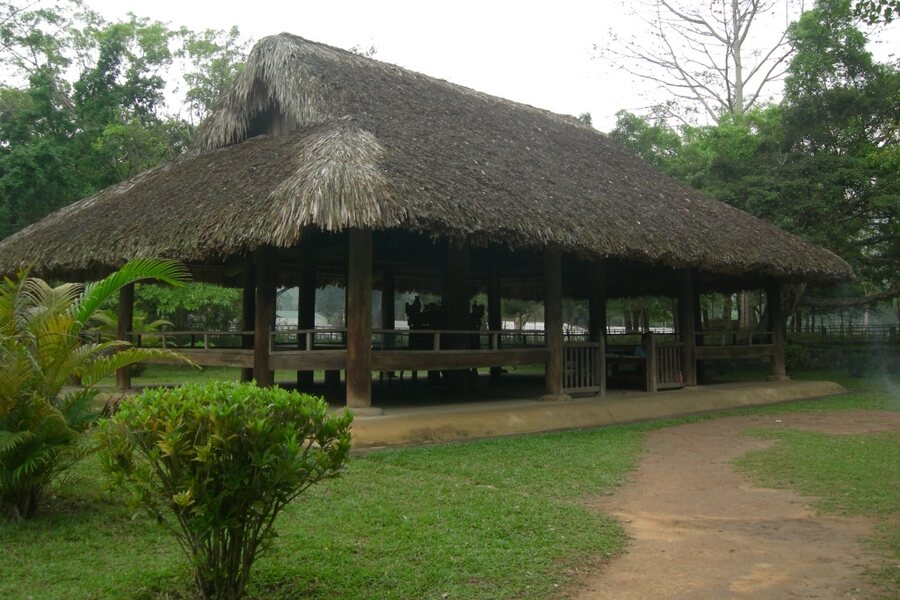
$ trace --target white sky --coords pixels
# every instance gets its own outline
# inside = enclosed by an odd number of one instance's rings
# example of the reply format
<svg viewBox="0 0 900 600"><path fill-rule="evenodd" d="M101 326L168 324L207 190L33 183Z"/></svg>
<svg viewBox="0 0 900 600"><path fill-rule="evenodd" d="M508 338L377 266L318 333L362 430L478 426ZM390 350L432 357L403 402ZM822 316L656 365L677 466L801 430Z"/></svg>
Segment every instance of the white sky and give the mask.
<svg viewBox="0 0 900 600"><path fill-rule="evenodd" d="M238 26L243 36L255 39L284 31L342 48L376 46L377 59L503 97L561 113L576 115L590 111L596 128L609 131L615 123L614 113L622 108L635 110L652 103L647 97L656 91L595 59L594 44L602 45L611 28L621 33L641 35L641 26L628 17L621 1L615 0L574 1L568 0L519 1L475 0L432 1L371 0L289 1L254 0L205 2L184 0L87 0L88 5L108 19L123 18L128 12L196 30ZM893 26L891 32L880 36L891 41L875 50L882 61L889 52L900 53L900 30Z"/></svg>

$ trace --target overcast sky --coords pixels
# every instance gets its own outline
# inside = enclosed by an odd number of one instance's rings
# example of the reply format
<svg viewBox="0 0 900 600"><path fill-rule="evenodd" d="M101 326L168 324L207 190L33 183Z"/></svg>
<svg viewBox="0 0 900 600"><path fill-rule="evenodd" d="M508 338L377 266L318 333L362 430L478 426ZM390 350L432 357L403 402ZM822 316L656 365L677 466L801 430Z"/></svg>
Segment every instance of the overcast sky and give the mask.
<svg viewBox="0 0 900 600"><path fill-rule="evenodd" d="M509 99L566 114L592 113L595 127L608 131L614 125L614 113L622 108L635 110L650 104L655 91L595 59L594 44L603 44L611 29L624 34L641 35L641 26L628 16L619 0L572 1L568 0L520 1L516 2L488 0L418 1L380 0L360 1L332 0L323 2L254 0L204 2L184 0L87 0L87 4L108 19L123 18L129 12L197 30L238 26L245 37L256 39L284 31L342 48L375 46L375 58ZM879 56L900 52L900 31L895 26L878 50Z"/></svg>

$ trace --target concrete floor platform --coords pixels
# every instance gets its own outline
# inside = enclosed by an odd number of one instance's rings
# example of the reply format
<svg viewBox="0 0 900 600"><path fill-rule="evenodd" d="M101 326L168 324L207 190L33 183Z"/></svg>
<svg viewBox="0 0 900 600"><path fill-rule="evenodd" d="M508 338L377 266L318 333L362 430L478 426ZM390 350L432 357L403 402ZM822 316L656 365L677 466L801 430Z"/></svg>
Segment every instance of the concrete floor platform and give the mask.
<svg viewBox="0 0 900 600"><path fill-rule="evenodd" d="M445 404L382 406L383 414L378 416L357 416L352 426L354 450L395 446L428 444L500 436L592 427L681 416L743 407L756 406L834 395L847 392L841 385L825 381L786 381L779 382L726 383L653 393L612 391L604 398L595 397L577 398L567 402L549 403L536 400L511 399Z"/></svg>

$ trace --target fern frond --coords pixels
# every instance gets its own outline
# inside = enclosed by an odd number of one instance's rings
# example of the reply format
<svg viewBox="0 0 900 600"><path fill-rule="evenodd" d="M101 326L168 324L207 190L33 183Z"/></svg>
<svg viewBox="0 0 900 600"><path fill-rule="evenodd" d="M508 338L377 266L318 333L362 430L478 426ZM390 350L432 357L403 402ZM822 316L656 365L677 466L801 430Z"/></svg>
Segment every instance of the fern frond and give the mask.
<svg viewBox="0 0 900 600"><path fill-rule="evenodd" d="M196 366L190 359L183 355L169 350L129 347L112 355L99 357L82 371L82 384L86 387L90 387L105 377L120 369L138 362L163 359L168 360L178 360Z"/></svg>
<svg viewBox="0 0 900 600"><path fill-rule="evenodd" d="M154 259L133 259L118 270L100 281L92 283L86 285L81 300L76 304L73 315L78 323L83 326L105 300L125 286L139 281L154 280L174 286L182 285L191 279L188 270L179 262L170 260Z"/></svg>

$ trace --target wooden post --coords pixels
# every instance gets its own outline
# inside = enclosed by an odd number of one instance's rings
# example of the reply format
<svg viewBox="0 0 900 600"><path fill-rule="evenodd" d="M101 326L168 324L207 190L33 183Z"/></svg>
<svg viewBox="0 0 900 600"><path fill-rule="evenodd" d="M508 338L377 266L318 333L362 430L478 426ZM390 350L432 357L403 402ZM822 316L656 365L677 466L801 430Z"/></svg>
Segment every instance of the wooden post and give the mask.
<svg viewBox="0 0 900 600"><path fill-rule="evenodd" d="M591 265L589 273L589 341L600 344L598 352L596 370L599 378L600 396L606 396L606 375L605 348L607 329L607 298L606 273L604 265Z"/></svg>
<svg viewBox="0 0 900 600"><path fill-rule="evenodd" d="M646 333L645 336L644 346L646 359L645 369L646 389L649 393L658 391L657 371L657 358L656 341L651 333Z"/></svg>
<svg viewBox="0 0 900 600"><path fill-rule="evenodd" d="M349 258L348 262L346 323L347 327L346 382L347 407L355 408L366 408L371 406L371 384L372 286L372 234L370 230L349 229Z"/></svg>
<svg viewBox="0 0 900 600"><path fill-rule="evenodd" d="M766 286L766 293L771 330L773 331L773 355L771 359L772 375L768 378L773 381L786 381L790 379L786 373L785 355L786 343L786 328L781 295L781 288L778 282L773 280Z"/></svg>
<svg viewBox="0 0 900 600"><path fill-rule="evenodd" d="M256 274L252 259L247 261L243 279L242 300L241 330L246 331L255 330L256 290ZM254 349L254 340L253 336L247 335L241 335L241 349ZM247 368L242 368L240 379L244 383L252 380L254 376L254 369L251 367Z"/></svg>
<svg viewBox="0 0 900 600"><path fill-rule="evenodd" d="M381 312L381 329L394 331L396 325L395 294L395 276L392 269L386 268L382 274L382 285L380 306ZM389 350L394 348L396 340L393 333L382 333L376 347ZM387 375L389 383L393 381L394 371L381 371L380 376L383 380L384 375Z"/></svg>
<svg viewBox="0 0 900 600"><path fill-rule="evenodd" d="M491 331L498 331L502 329L500 278L499 270L497 266L496 258L493 256L489 268L487 291L487 297L488 329ZM496 385L500 383L502 374L502 367L490 367L490 380L491 385Z"/></svg>
<svg viewBox="0 0 900 600"><path fill-rule="evenodd" d="M341 370L326 370L324 374L324 398L330 403L339 403L345 399L343 395L343 390L341 382Z"/></svg>
<svg viewBox="0 0 900 600"><path fill-rule="evenodd" d="M545 337L548 354L548 359L545 369L545 394L541 400L557 401L571 399L568 395L563 394L562 388L563 378L563 334L562 311L562 265L561 254L559 250L546 250L544 256L544 317Z"/></svg>
<svg viewBox="0 0 900 600"><path fill-rule="evenodd" d="M316 270L314 257L309 248L304 248L301 260L301 269L298 293L298 329L315 329L315 324ZM297 371L297 390L305 392L311 392L314 384L314 371L310 370ZM307 335L301 335L298 340L298 348L305 350L312 350L307 347ZM308 339L312 340L314 336Z"/></svg>
<svg viewBox="0 0 900 600"><path fill-rule="evenodd" d="M128 341L128 333L132 331L133 325L134 293L134 284L129 284L120 288L119 295L118 315L117 322L117 340ZM117 370L116 375L118 389L123 391L131 389L131 366L127 366Z"/></svg>
<svg viewBox="0 0 900 600"><path fill-rule="evenodd" d="M697 386L695 303L696 299L693 281L693 272L689 269L681 269L678 276L678 312L679 334L682 344L682 366L685 386Z"/></svg>
<svg viewBox="0 0 900 600"><path fill-rule="evenodd" d="M447 268L442 297L442 306L447 317L446 328L450 330L465 330L470 329L469 319L470 313L470 256L468 243L449 242L448 247ZM470 382L469 378L471 370L457 370L443 370L444 381L453 389L458 390L464 389ZM448 334L440 339L441 347L445 349L462 350L469 348L469 336Z"/></svg>
<svg viewBox="0 0 900 600"><path fill-rule="evenodd" d="M442 297L442 303L447 316L447 329L454 330L465 330L469 328L470 301L471 297L470 290L469 266L470 262L469 248L467 244L449 243L448 247L447 270ZM451 340L447 340L446 348L462 348L463 336L450 336Z"/></svg>
<svg viewBox="0 0 900 600"><path fill-rule="evenodd" d="M274 385L274 372L269 369L269 360L271 337L275 316L276 300L276 266L274 250L270 248L262 248L256 251L256 292L254 330L254 375L257 385L264 387Z"/></svg>
<svg viewBox="0 0 900 600"><path fill-rule="evenodd" d="M394 330L396 325L395 296L395 275L392 269L387 269L383 272L382 279L381 306L381 328L387 330ZM394 340L392 336L387 335L384 346L389 348L394 346Z"/></svg>

